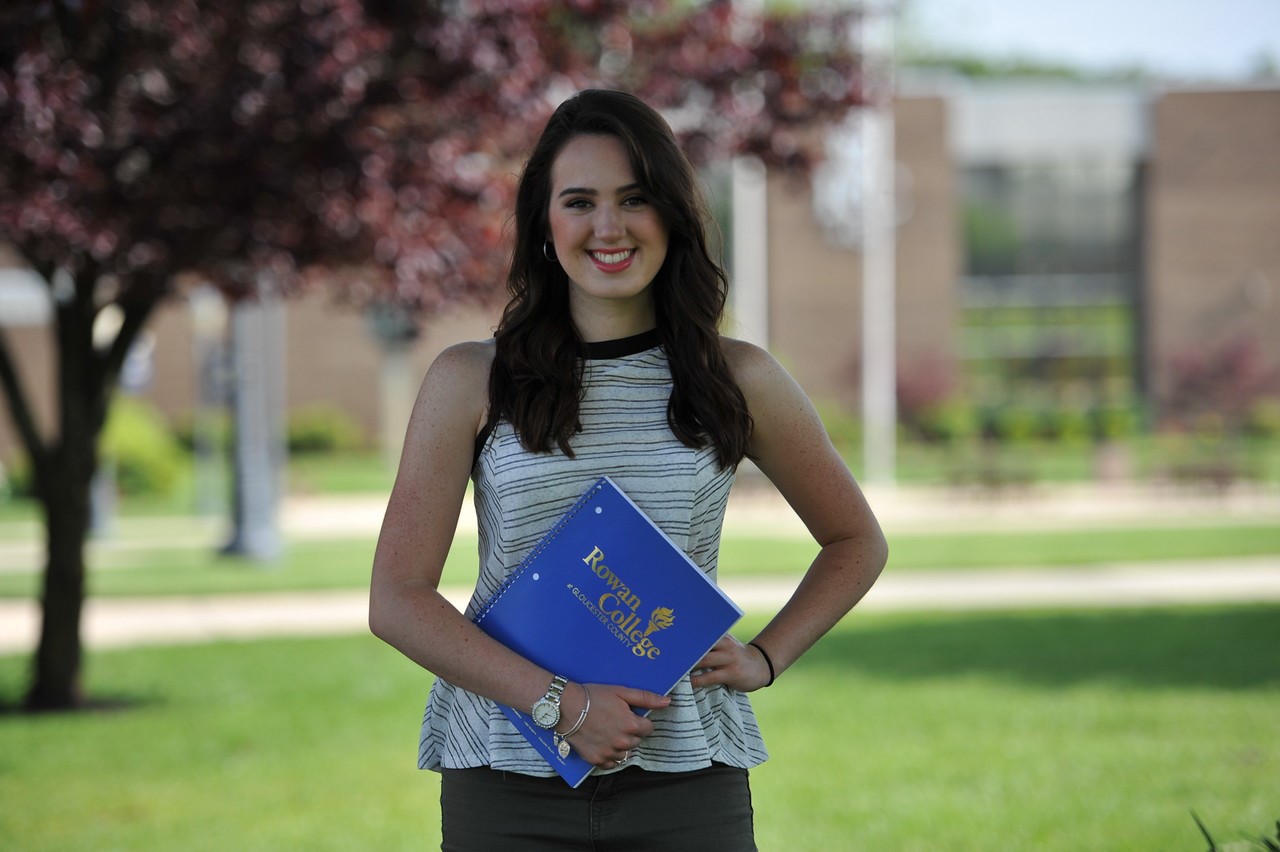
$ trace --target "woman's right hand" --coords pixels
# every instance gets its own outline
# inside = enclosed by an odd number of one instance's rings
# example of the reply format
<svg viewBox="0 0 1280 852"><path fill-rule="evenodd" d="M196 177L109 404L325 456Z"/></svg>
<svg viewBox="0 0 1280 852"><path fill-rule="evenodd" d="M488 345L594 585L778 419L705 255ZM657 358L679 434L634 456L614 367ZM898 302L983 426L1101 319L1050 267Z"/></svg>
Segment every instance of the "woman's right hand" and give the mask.
<svg viewBox="0 0 1280 852"><path fill-rule="evenodd" d="M602 684L589 684L590 708L581 728L568 740L569 744L583 759L600 768L611 769L628 760L644 739L653 734L654 726L650 719L636 714L635 709L656 710L669 706L670 699L645 690ZM586 695L582 686L569 690L574 697L562 701L562 717L557 729L568 731L576 723L586 702Z"/></svg>

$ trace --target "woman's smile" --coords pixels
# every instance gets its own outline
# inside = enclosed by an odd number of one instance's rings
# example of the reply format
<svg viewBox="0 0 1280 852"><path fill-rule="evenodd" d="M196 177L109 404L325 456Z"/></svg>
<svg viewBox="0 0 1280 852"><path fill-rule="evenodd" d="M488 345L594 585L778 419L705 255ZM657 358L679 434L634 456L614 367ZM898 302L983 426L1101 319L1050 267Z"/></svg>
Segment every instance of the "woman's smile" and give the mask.
<svg viewBox="0 0 1280 852"><path fill-rule="evenodd" d="M631 265L631 261L637 251L634 249L615 251L591 251L590 255L600 269L607 272L616 272L625 270Z"/></svg>

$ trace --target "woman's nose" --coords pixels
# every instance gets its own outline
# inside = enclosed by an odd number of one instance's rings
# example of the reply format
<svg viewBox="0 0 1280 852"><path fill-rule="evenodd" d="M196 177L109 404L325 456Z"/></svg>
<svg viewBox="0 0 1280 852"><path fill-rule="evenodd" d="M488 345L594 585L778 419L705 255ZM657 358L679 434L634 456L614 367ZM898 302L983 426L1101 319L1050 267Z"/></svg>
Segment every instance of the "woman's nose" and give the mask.
<svg viewBox="0 0 1280 852"><path fill-rule="evenodd" d="M620 237L624 230L621 213L615 206L604 204L597 208L594 224L595 236L605 239Z"/></svg>

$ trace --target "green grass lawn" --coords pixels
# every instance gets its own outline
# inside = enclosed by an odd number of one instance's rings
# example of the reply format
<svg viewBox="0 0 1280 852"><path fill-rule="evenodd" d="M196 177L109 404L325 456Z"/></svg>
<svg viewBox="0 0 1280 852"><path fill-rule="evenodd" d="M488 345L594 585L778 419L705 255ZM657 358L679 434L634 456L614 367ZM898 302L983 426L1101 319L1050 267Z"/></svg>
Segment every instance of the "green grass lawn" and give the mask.
<svg viewBox="0 0 1280 852"><path fill-rule="evenodd" d="M291 456L288 467L288 484L291 491L297 493L349 494L354 493L389 493L394 482L395 471L383 454L375 452L352 452L333 454L304 454Z"/></svg>
<svg viewBox="0 0 1280 852"><path fill-rule="evenodd" d="M1280 815L1276 783L1280 770L1280 606L1261 606L1022 613L876 614L851 617L755 701L773 758L751 775L762 850L1132 850L1205 848L1190 812L1195 810L1220 841L1262 836ZM94 712L36 717L0 713L0 845L14 850L418 850L438 847L437 776L415 771L417 725L430 677L369 636L333 639L262 641L96 653L89 660L86 685L105 706ZM16 700L25 677L25 658L0 658L0 700Z"/></svg>
<svg viewBox="0 0 1280 852"><path fill-rule="evenodd" d="M890 569L1056 566L1177 559L1181 560L1280 554L1280 525L1226 525L1193 527L914 534L892 535ZM374 547L372 538L292 541L278 565L266 566L217 555L212 547L177 543L172 533L154 546L122 547L107 541L92 549L90 594L102 596L218 593L359 588L367 586ZM803 571L816 552L816 546L802 538L727 536L722 543L721 564L724 577L792 575ZM444 585L471 587L475 582L476 537L462 534L454 545L445 569ZM0 571L0 597L31 597L38 587L39 550L29 551L25 570Z"/></svg>

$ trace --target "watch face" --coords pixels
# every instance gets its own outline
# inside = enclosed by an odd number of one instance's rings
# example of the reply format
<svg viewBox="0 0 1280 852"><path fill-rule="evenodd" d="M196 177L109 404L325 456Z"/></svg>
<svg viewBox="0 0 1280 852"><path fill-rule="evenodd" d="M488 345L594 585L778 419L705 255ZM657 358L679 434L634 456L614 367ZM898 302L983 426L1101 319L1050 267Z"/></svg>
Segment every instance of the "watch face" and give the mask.
<svg viewBox="0 0 1280 852"><path fill-rule="evenodd" d="M552 728L559 720L560 713L557 705L545 698L538 701L532 708L532 716L535 723L544 728Z"/></svg>

